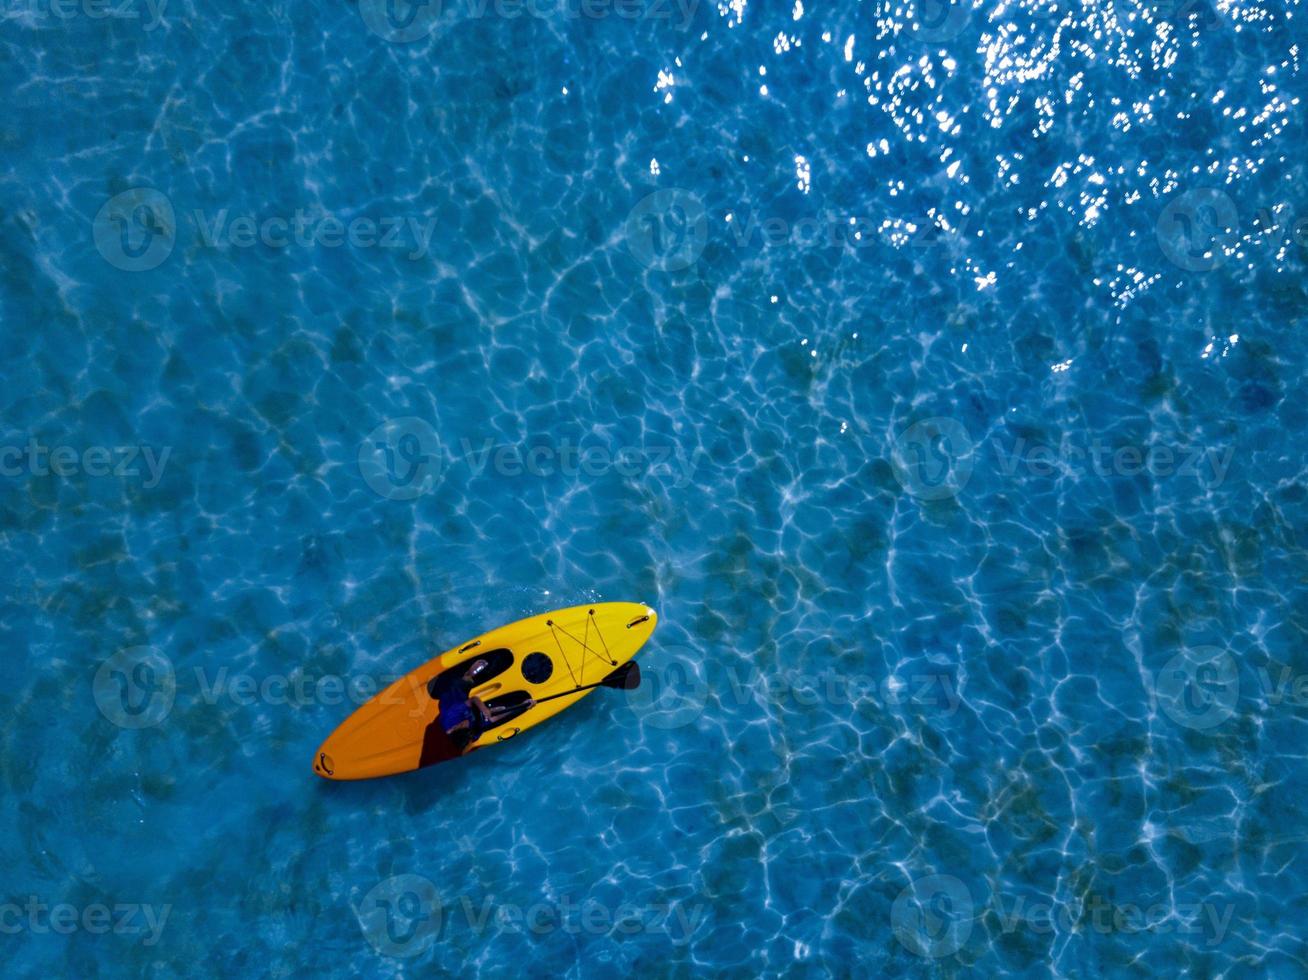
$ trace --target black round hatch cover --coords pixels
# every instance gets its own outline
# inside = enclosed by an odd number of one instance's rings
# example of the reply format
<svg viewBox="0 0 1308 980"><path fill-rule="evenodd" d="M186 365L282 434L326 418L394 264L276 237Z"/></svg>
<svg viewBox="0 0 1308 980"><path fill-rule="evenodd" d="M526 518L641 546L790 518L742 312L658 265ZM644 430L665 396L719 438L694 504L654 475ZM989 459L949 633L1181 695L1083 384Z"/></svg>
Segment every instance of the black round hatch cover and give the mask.
<svg viewBox="0 0 1308 980"><path fill-rule="evenodd" d="M553 670L553 664L549 657L541 652L533 652L523 660L521 668L524 678L529 682L535 684L542 684L551 677Z"/></svg>

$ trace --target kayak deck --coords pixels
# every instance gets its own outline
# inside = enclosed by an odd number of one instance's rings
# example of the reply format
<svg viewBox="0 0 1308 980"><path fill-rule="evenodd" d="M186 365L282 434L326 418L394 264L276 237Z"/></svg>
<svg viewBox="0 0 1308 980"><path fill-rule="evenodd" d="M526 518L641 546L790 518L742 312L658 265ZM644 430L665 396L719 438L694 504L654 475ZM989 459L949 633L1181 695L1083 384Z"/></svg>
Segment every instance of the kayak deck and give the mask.
<svg viewBox="0 0 1308 980"><path fill-rule="evenodd" d="M655 611L641 603L609 602L556 610L500 627L437 656L384 689L360 707L329 736L315 753L313 767L319 777L336 780L366 779L410 771L464 755L515 736L547 720L591 693L590 689L571 693L574 688L596 683L633 658L652 633L658 619ZM468 745L460 745L446 733L439 719L439 694L445 678L458 679L479 657L488 660L488 670L469 692L490 706L519 710L476 736ZM540 700L559 694L567 695L522 709L528 699Z"/></svg>

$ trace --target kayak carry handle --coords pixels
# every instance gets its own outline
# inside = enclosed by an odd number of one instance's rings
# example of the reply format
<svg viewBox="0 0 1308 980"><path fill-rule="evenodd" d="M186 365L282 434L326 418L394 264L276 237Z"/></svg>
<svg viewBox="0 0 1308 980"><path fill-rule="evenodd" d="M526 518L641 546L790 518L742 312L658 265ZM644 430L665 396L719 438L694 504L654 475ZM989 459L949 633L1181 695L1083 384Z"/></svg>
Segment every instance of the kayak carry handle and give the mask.
<svg viewBox="0 0 1308 980"><path fill-rule="evenodd" d="M459 653L466 652L480 645L482 640L477 640L471 642L460 648Z"/></svg>
<svg viewBox="0 0 1308 980"><path fill-rule="evenodd" d="M501 733L498 736L497 741L501 742L509 739L521 732L521 728L516 727L509 731Z"/></svg>
<svg viewBox="0 0 1308 980"><path fill-rule="evenodd" d="M635 619L627 624L626 628L630 629L642 623L646 622L650 619L649 614Z"/></svg>

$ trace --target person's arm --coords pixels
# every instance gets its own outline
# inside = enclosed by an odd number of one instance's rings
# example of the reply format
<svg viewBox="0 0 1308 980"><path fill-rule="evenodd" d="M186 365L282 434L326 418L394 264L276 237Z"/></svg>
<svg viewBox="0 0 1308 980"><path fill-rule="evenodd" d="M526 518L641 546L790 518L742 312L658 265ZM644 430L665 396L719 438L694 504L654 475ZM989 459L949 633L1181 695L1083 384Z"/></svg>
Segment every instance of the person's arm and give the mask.
<svg viewBox="0 0 1308 980"><path fill-rule="evenodd" d="M492 710L479 698L474 696L469 699L469 703L480 716L484 722L489 722L494 720L494 716Z"/></svg>
<svg viewBox="0 0 1308 980"><path fill-rule="evenodd" d="M503 705L491 708L492 717L496 720L534 707L536 703L534 699L528 699L524 704L511 706Z"/></svg>
<svg viewBox="0 0 1308 980"><path fill-rule="evenodd" d="M495 722L515 711L515 707L501 705L491 708L475 696L470 698L470 703L479 714L484 722L489 723ZM526 703L524 710L534 707L536 703L534 699L529 699Z"/></svg>

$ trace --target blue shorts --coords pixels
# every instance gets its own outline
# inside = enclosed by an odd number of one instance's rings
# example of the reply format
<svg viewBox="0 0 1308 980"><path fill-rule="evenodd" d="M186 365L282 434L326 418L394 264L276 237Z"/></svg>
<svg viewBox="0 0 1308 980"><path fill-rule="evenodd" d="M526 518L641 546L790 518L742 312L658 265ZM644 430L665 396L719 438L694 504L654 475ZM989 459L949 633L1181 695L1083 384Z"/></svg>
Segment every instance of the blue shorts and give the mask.
<svg viewBox="0 0 1308 980"><path fill-rule="evenodd" d="M447 733L464 722L469 722L469 728L473 727L474 717L474 711L467 698L467 694L460 690L449 691L447 696L441 699L439 709L439 715L442 726Z"/></svg>

